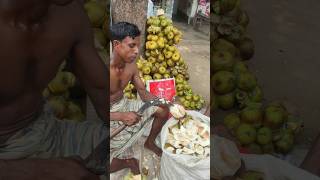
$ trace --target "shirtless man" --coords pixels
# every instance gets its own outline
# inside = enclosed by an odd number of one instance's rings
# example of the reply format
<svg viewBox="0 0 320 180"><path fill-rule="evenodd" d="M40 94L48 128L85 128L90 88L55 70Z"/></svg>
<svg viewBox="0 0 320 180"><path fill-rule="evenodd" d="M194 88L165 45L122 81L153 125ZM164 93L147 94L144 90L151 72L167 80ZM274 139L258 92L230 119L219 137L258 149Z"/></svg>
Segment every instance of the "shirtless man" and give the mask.
<svg viewBox="0 0 320 180"><path fill-rule="evenodd" d="M156 97L147 91L143 82L140 78L138 69L136 64L136 60L139 54L140 40L140 32L137 26L126 22L120 22L111 26L111 37L113 48L113 58L111 59L110 70L110 100L111 108L115 104L124 99L123 91L130 80L134 85L142 101L152 100ZM129 107L125 110L113 111L111 109L110 120L113 121L120 121L131 127L140 126L140 123L144 121L146 117L139 117L136 112L143 103L140 101L128 101L122 105ZM150 134L145 143L145 147L153 151L159 156L161 156L162 150L155 145L155 139L161 130L164 123L168 118L169 109L161 106L154 110L154 112L150 112L150 116L154 116L154 118ZM133 158L121 159L116 157L112 158L111 156L112 160L110 172L114 172L124 168L131 168L134 174L139 174L138 161ZM113 143L118 135L111 140L110 149L112 149ZM129 104L134 104L132 108L127 105Z"/></svg>
<svg viewBox="0 0 320 180"><path fill-rule="evenodd" d="M60 179L72 180L87 179L98 179L97 175L88 170L80 161L63 157L77 156L82 154L82 158L97 156L95 149L106 145L99 144L92 148L92 142L83 142L73 140L82 127L89 129L94 126L96 133L100 133L99 142L107 138L108 131L102 122L98 124L75 125L67 122L61 123L54 119L39 119L39 117L52 117L47 114L43 114L43 104L42 92L58 71L59 66L65 58L71 55L74 72L89 95L101 119L107 122L107 94L108 84L107 69L94 48L94 43L89 20L83 8L83 4L77 0L0 0L0 109L0 179L11 180L29 180L45 179L49 180ZM93 130L80 134L89 139L93 136L97 137ZM67 144L77 143L73 149L67 149ZM49 158L44 159L36 157L40 154ZM41 145L52 143L46 147ZM86 150L81 148L87 146ZM88 163L88 159L83 159Z"/></svg>

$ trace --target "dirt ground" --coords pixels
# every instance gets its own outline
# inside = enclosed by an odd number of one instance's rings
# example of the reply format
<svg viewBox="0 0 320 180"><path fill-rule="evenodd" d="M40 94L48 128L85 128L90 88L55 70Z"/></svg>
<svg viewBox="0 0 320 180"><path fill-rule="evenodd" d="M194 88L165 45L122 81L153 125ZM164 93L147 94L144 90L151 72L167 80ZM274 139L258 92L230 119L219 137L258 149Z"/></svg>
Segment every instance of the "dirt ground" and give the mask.
<svg viewBox="0 0 320 180"><path fill-rule="evenodd" d="M192 87L194 92L199 94L205 98L206 104L209 104L210 96L210 45L209 26L205 25L200 27L201 28L197 31L193 29L192 25L188 25L186 19L180 19L173 22L176 27L183 32L183 36L181 42L177 46L181 53L182 57L189 66L189 70L190 78L189 82Z"/></svg>

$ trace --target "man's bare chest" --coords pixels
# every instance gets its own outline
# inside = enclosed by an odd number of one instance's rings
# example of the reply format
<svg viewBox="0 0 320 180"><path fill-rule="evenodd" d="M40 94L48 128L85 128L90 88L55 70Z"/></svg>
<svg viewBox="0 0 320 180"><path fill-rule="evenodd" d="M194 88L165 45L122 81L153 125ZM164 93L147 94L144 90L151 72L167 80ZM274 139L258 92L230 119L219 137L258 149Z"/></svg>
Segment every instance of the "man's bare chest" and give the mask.
<svg viewBox="0 0 320 180"><path fill-rule="evenodd" d="M132 80L133 74L134 73L129 72L125 72L119 73L112 70L110 70L110 86L111 94L115 93L119 91L123 91L127 84Z"/></svg>

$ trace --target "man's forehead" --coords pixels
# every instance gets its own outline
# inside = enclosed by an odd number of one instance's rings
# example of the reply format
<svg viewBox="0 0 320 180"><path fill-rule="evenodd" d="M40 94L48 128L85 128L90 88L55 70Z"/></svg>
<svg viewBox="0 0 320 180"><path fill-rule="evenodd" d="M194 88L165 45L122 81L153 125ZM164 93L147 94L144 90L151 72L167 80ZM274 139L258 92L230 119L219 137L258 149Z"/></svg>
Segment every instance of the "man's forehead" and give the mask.
<svg viewBox="0 0 320 180"><path fill-rule="evenodd" d="M136 43L140 42L140 36L137 36L133 38L129 36L125 37L122 41L125 43Z"/></svg>

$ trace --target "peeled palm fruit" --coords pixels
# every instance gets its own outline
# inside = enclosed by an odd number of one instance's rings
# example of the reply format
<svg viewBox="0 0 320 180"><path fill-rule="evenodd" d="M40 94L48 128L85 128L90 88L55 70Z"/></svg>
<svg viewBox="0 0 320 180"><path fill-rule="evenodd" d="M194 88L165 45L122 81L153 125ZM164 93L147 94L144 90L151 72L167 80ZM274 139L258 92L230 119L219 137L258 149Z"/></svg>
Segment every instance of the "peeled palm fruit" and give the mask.
<svg viewBox="0 0 320 180"><path fill-rule="evenodd" d="M183 106L176 104L172 105L174 106L170 106L170 109L169 107L170 112L174 118L179 119L183 118L185 116L186 112L184 108L183 107Z"/></svg>

